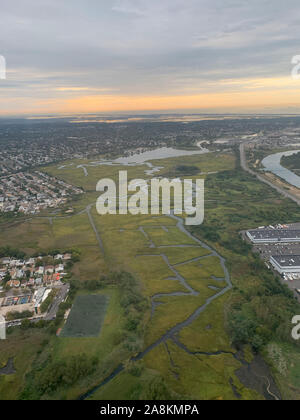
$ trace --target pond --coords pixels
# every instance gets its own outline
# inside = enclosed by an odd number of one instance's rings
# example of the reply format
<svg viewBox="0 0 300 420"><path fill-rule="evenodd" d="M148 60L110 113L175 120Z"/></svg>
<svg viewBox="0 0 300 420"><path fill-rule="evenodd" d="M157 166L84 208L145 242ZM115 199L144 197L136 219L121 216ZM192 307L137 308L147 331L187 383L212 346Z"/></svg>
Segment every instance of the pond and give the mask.
<svg viewBox="0 0 300 420"><path fill-rule="evenodd" d="M209 152L209 150L202 148L199 150L192 151L175 149L173 148L164 147L160 148L154 150L132 155L133 156L119 158L113 162L126 165L133 164L141 164L153 160L157 160L169 158L173 158L185 156L190 156L195 155L204 154Z"/></svg>

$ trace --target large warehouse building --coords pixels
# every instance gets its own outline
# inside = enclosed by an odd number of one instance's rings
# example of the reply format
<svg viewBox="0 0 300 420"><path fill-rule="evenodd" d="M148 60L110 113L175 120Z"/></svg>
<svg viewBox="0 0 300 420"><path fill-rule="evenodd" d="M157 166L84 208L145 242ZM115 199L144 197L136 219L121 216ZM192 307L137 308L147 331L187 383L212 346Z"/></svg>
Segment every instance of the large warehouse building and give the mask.
<svg viewBox="0 0 300 420"><path fill-rule="evenodd" d="M273 256L270 258L270 262L273 266L280 274L287 273L300 273L300 255L290 255L288 256L282 255L278 256Z"/></svg>
<svg viewBox="0 0 300 420"><path fill-rule="evenodd" d="M252 230L247 232L247 235L251 242L255 244L264 243L273 243L284 242L282 243L300 242L300 230L284 229L258 229Z"/></svg>

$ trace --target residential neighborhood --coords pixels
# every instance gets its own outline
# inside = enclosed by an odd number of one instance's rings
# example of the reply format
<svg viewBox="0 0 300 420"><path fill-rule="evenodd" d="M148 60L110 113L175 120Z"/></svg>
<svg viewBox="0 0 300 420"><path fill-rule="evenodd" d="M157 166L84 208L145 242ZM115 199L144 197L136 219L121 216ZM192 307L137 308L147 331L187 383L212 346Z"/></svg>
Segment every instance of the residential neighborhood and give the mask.
<svg viewBox="0 0 300 420"><path fill-rule="evenodd" d="M66 298L69 288L65 278L68 274L68 270L72 265L72 253L66 253L62 254L50 255L29 258L25 260L8 257L0 258L0 293L0 315L4 316L9 322L15 319L32 318L34 319L46 311L41 309L44 302L48 299L49 303L46 307L50 309L50 302L57 300L61 302ZM55 310L51 316L55 318Z"/></svg>
<svg viewBox="0 0 300 420"><path fill-rule="evenodd" d="M72 254L68 253L63 254L58 254L54 256L48 256L44 257L40 256L35 258L30 258L26 260L20 260L9 257L0 258L0 282L5 283L3 287L7 289L14 288L19 288L34 287L44 285L49 285L58 284L67 274L65 269L66 265L72 258Z"/></svg>
<svg viewBox="0 0 300 420"><path fill-rule="evenodd" d="M65 204L71 196L78 195L83 193L82 189L66 183L39 171L32 172L34 173L21 172L5 177L0 178L0 211L5 212L19 212L34 215L48 208L56 208Z"/></svg>

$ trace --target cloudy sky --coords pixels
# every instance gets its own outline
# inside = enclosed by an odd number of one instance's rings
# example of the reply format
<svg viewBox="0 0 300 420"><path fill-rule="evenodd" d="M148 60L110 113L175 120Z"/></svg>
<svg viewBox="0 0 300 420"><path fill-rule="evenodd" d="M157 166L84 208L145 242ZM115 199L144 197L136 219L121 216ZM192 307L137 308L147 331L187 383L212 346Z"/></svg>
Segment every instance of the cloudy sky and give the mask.
<svg viewBox="0 0 300 420"><path fill-rule="evenodd" d="M300 54L300 0L70 0L1 0L0 54L6 58L7 80L0 80L0 114L34 114L100 112L190 111L197 112L272 112L300 113L300 81L291 77L292 57Z"/></svg>

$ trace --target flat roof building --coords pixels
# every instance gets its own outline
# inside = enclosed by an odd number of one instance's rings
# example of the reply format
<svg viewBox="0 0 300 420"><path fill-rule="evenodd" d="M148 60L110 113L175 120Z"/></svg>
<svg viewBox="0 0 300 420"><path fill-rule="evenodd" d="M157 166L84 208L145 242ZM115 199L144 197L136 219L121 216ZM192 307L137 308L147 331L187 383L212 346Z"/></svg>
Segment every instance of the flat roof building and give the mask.
<svg viewBox="0 0 300 420"><path fill-rule="evenodd" d="M258 229L254 230L251 230L246 233L251 242L255 244L264 243L275 243L282 242L287 243L296 242L300 242L300 229L296 230L288 229Z"/></svg>
<svg viewBox="0 0 300 420"><path fill-rule="evenodd" d="M270 262L273 266L280 274L287 273L300 273L300 255L290 255L286 256L284 255L281 255L277 256L273 256L270 258Z"/></svg>

